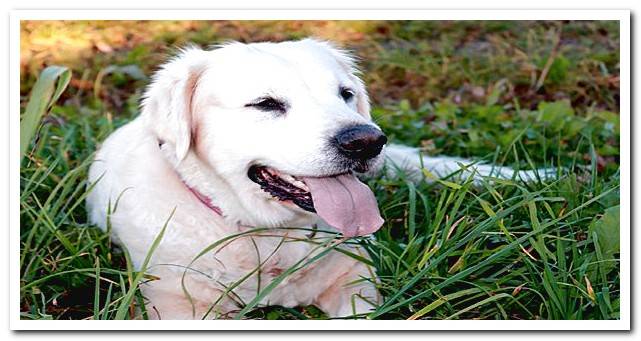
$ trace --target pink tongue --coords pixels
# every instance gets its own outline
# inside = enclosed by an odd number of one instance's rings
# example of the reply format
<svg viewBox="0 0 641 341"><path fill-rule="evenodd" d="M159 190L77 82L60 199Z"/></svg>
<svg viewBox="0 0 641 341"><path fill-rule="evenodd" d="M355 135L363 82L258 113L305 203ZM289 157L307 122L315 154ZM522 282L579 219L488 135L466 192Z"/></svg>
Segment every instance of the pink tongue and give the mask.
<svg viewBox="0 0 641 341"><path fill-rule="evenodd" d="M319 178L311 177L304 178L304 182L309 187L317 214L329 224L342 232L345 236L350 237L370 234L378 230L383 223L374 194L368 187L351 174L332 177L323 177Z"/></svg>

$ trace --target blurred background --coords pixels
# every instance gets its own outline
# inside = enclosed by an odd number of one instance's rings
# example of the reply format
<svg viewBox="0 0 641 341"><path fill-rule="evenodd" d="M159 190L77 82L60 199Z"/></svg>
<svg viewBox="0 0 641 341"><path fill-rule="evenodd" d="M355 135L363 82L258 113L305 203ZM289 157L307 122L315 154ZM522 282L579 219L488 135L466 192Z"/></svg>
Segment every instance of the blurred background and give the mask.
<svg viewBox="0 0 641 341"><path fill-rule="evenodd" d="M429 136L412 131L410 136L403 136L404 129L392 129L392 135L413 144L422 144L428 153L444 153L451 129L463 129L467 140L450 152L459 155L477 155L490 148L508 144L518 131L504 121L514 120L512 109L527 110L547 109L541 119L548 122L552 132L571 140L588 125L571 119L573 115L593 115L618 127L619 97L619 27L616 21L575 21L571 22L523 21L26 21L21 23L21 95L26 96L40 70L51 64L65 65L74 71L70 88L63 96L62 103L72 104L86 114L97 113L130 118L138 112L137 103L151 73L179 47L189 43L205 47L231 40L246 42L298 39L310 36L330 40L356 54L374 105L374 114L378 119L391 118L390 110L413 120L412 125L431 124ZM618 141L611 140L600 155L604 157L612 156ZM466 122L460 113L472 111L475 123ZM389 123L393 126L406 123L407 119ZM493 121L489 130L483 120ZM530 138L541 132L532 132Z"/></svg>

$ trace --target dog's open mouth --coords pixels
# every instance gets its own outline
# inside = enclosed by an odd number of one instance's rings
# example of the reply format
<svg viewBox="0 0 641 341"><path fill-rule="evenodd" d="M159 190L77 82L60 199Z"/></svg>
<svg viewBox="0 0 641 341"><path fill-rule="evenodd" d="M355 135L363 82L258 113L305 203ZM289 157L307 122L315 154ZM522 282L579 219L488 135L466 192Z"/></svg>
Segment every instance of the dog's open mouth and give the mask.
<svg viewBox="0 0 641 341"><path fill-rule="evenodd" d="M248 172L248 177L254 182L260 185L263 191L284 202L291 202L309 212L315 212L330 225L336 228L348 237L370 234L379 229L383 223L374 194L367 186L358 180L354 174L346 173L321 177L308 176L296 177L278 171L272 168L263 166L251 166Z"/></svg>
<svg viewBox="0 0 641 341"><path fill-rule="evenodd" d="M254 182L260 185L261 189L274 197L282 201L290 201L307 211L316 212L313 204L313 200L309 189L304 182L290 175L279 172L275 169L263 166L252 166L248 172L248 177Z"/></svg>

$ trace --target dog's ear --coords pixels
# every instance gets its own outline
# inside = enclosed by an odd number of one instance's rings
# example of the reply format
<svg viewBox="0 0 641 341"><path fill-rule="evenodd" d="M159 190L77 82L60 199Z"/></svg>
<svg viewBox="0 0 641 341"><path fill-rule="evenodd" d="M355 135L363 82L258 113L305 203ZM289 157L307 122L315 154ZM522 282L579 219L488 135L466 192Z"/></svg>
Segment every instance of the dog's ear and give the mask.
<svg viewBox="0 0 641 341"><path fill-rule="evenodd" d="M156 134L160 140L174 144L177 161L181 161L186 155L191 145L193 116L195 108L195 99L199 80L206 67L207 52L197 47L190 47L182 50L178 55L162 66L154 75L151 83L144 95L142 103L142 114L147 124Z"/></svg>
<svg viewBox="0 0 641 341"><path fill-rule="evenodd" d="M346 71L357 86L356 93L356 101L357 111L363 116L367 118L371 118L370 113L370 106L369 97L364 83L358 75L361 73L356 64L357 58L348 51L335 46L330 42L313 39L305 39L312 44L316 44L328 51L337 61L342 68Z"/></svg>

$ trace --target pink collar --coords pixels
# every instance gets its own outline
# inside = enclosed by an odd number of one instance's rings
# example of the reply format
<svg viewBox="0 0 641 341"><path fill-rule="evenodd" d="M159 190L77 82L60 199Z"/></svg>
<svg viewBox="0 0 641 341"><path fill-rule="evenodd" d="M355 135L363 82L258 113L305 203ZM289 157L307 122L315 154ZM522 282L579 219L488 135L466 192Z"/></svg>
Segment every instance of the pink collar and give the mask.
<svg viewBox="0 0 641 341"><path fill-rule="evenodd" d="M220 216L222 216L222 210L218 207L213 204L211 199L190 186L183 180L181 179L183 183L187 188L191 192L195 195L197 199L210 209ZM158 142L158 147L161 148L165 142L164 141L159 139ZM179 177L180 179L180 174Z"/></svg>
<svg viewBox="0 0 641 341"><path fill-rule="evenodd" d="M222 216L222 210L217 206L215 206L210 198L201 193L197 190L191 187L185 182L183 180L183 182L188 189L195 195L197 199L203 203L206 206L220 216Z"/></svg>

